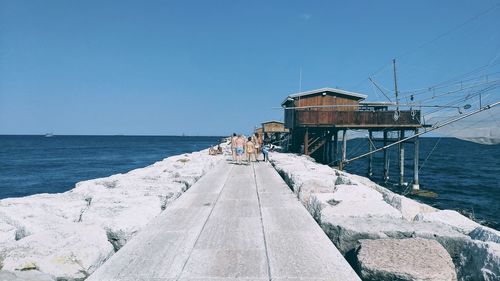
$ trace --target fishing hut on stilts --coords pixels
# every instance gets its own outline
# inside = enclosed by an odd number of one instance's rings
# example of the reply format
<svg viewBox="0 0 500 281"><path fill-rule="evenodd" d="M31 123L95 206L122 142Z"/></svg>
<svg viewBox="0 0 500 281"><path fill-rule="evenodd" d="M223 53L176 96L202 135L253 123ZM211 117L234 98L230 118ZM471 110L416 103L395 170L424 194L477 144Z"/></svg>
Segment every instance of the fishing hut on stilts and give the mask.
<svg viewBox="0 0 500 281"><path fill-rule="evenodd" d="M289 95L281 104L284 109L285 128L289 129L291 138L289 146L290 151L307 155L313 157L319 162L328 164L342 169L350 162L366 157L368 161L368 176L373 176L373 153L381 151L384 156L383 176L386 181L389 177L389 154L387 149L394 145L398 145L399 183L404 185L405 144L412 143L414 148L413 171L413 189L419 189L419 141L418 137L419 129L423 127L420 121L420 110L399 110L396 103L390 102L366 102L366 95L333 88L322 88L314 90ZM347 160L347 139L346 134L348 130L366 130L368 134L368 153ZM341 140L341 151L339 151L339 133ZM410 139L404 139L411 134L415 135ZM389 138L390 135L397 135L397 138ZM375 134L383 136L378 138L374 138ZM376 143L384 145L377 148Z"/></svg>
<svg viewBox="0 0 500 281"><path fill-rule="evenodd" d="M280 121L272 120L261 123L262 127L255 128L254 132L258 134L263 137L264 143L282 146L284 141L286 141L286 137L288 136L289 130L284 127L284 123Z"/></svg>

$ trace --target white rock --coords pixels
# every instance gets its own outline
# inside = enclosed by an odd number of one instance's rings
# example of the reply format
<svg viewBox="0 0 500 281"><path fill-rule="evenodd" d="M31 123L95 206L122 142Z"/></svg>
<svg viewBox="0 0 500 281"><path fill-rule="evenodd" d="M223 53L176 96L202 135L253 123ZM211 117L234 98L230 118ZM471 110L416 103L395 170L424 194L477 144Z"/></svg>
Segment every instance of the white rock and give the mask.
<svg viewBox="0 0 500 281"><path fill-rule="evenodd" d="M373 182L366 178L338 171L317 163L310 162L307 158L289 154L273 154L271 160L276 169L295 192L312 215L320 224L329 237L343 254L347 254L354 250L360 239L403 238L418 237L437 241L445 248L452 258L457 270L458 280L498 280L499 256L499 232L479 225L454 211L440 211L432 207L397 194ZM306 188L302 188L303 183L308 181L312 183L311 178L315 178L316 182ZM332 192L329 188L333 179L337 184Z"/></svg>
<svg viewBox="0 0 500 281"><path fill-rule="evenodd" d="M480 226L479 224L469 219L455 211L451 210L440 210L438 211L418 214L415 218L416 221L420 221L435 222L444 224L448 225L465 234L468 234L476 228Z"/></svg>
<svg viewBox="0 0 500 281"><path fill-rule="evenodd" d="M380 193L372 189L365 186L359 185L337 185L335 191L333 195L333 199L337 201L346 201L350 202L355 201L383 201L383 197Z"/></svg>
<svg viewBox="0 0 500 281"><path fill-rule="evenodd" d="M22 239L10 245L3 261L3 270L17 271L30 270L37 270L54 276L60 279L67 279L84 278L91 274L91 273L114 253L112 245L108 241L104 230L96 226L72 225L69 224L57 231L45 231L36 233Z"/></svg>
<svg viewBox="0 0 500 281"><path fill-rule="evenodd" d="M377 184L366 178L356 175L350 175L352 182L361 185L371 188L382 194L384 200L389 204L400 211L405 219L410 221L414 220L415 216L421 213L425 213L437 211L438 210L428 205L424 204L403 196L397 194L393 192L388 189Z"/></svg>
<svg viewBox="0 0 500 281"><path fill-rule="evenodd" d="M417 238L411 238L409 239L388 239L360 240L360 246L357 252L357 260L361 275L360 277L365 280L406 280L411 281L415 280L438 281L453 281L457 279L455 268L450 256L444 248L437 242L432 240Z"/></svg>
<svg viewBox="0 0 500 281"><path fill-rule="evenodd" d="M385 196L385 201L395 208L399 210L402 214L403 218L409 221L413 221L418 214L423 214L433 212L438 210L426 204L420 203L416 201L400 195L395 194L394 196Z"/></svg>
<svg viewBox="0 0 500 281"><path fill-rule="evenodd" d="M56 278L72 280L84 278L87 274L93 271L116 250L122 246L145 225L200 178L218 162L222 160L223 156L209 156L207 150L170 157L144 168L137 169L124 174L117 174L109 177L80 182L73 190L58 194L41 194L25 197L0 200L0 263L4 264L3 269L10 270L35 268L44 273L49 273Z"/></svg>
<svg viewBox="0 0 500 281"><path fill-rule="evenodd" d="M15 227L11 224L6 223L4 219L3 221L0 217L0 244L10 242L14 242L16 238L16 236L17 228Z"/></svg>
<svg viewBox="0 0 500 281"><path fill-rule="evenodd" d="M42 273L36 270L22 271L9 271L1 270L0 273L0 281L54 281L55 279L50 275Z"/></svg>
<svg viewBox="0 0 500 281"><path fill-rule="evenodd" d="M466 236L451 228L440 224L424 222L409 222L401 218L395 219L388 217L351 217L331 216L329 217L322 215L322 227L325 232L332 240L339 250L344 254L354 249L360 239L407 238L412 238L417 237L436 240L442 244L447 250L451 251L450 255L458 257L461 253L464 243L471 241L470 237Z"/></svg>
<svg viewBox="0 0 500 281"><path fill-rule="evenodd" d="M334 220L334 217L357 217L370 218L377 217L395 219L402 219L402 216L400 212L388 204L381 200L377 201L371 201L366 200L362 201L337 201L331 202L335 205L328 206L322 209L322 220L327 220L331 219Z"/></svg>

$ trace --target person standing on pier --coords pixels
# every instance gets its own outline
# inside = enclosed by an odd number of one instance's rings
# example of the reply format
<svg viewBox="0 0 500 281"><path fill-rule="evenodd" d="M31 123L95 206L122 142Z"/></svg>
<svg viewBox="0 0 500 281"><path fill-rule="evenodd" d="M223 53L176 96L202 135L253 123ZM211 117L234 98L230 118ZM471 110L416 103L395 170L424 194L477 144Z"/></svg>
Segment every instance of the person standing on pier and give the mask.
<svg viewBox="0 0 500 281"><path fill-rule="evenodd" d="M248 142L247 140L245 149L246 147L247 162L250 163L251 161L252 156L255 156L255 144L252 140L252 137L248 137Z"/></svg>
<svg viewBox="0 0 500 281"><path fill-rule="evenodd" d="M244 150L245 140L243 136L242 135L238 135L238 136L235 140L235 146L236 160L238 164L241 164L242 158L243 153L244 155Z"/></svg>
<svg viewBox="0 0 500 281"><path fill-rule="evenodd" d="M263 155L263 161L265 162L269 161L268 152L269 154L269 149L268 145L264 145L261 150Z"/></svg>
<svg viewBox="0 0 500 281"><path fill-rule="evenodd" d="M231 149L233 161L236 161L237 160L236 149L236 141L237 137L236 133L233 133L233 134L230 140L231 140Z"/></svg>
<svg viewBox="0 0 500 281"><path fill-rule="evenodd" d="M260 152L260 146L261 148L259 141L259 137L258 133L254 133L251 140L253 143L255 148L253 154L254 152L255 161L258 162L258 156Z"/></svg>

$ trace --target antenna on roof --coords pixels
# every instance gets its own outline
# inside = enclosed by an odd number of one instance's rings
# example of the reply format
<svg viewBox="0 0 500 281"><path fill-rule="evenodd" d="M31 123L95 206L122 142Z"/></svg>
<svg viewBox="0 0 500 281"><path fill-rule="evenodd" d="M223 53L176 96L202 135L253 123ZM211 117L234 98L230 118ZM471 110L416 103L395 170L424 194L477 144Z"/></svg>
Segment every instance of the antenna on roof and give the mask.
<svg viewBox="0 0 500 281"><path fill-rule="evenodd" d="M394 82L395 97L396 105L396 111L399 111L399 107L398 90L397 84L396 67L396 59L393 59L393 64Z"/></svg>

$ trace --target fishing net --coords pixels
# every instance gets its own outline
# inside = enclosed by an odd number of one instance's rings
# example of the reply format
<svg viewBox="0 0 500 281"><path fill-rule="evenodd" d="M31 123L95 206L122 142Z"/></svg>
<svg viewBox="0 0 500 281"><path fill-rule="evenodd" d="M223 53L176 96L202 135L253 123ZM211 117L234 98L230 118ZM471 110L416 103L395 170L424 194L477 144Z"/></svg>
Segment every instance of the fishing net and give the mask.
<svg viewBox="0 0 500 281"><path fill-rule="evenodd" d="M460 139L482 144L490 144L488 145L500 144L500 106L498 106L471 116L436 130L437 133L443 136L451 137L455 137ZM450 116L436 116L429 118L427 122L431 124L438 124Z"/></svg>

